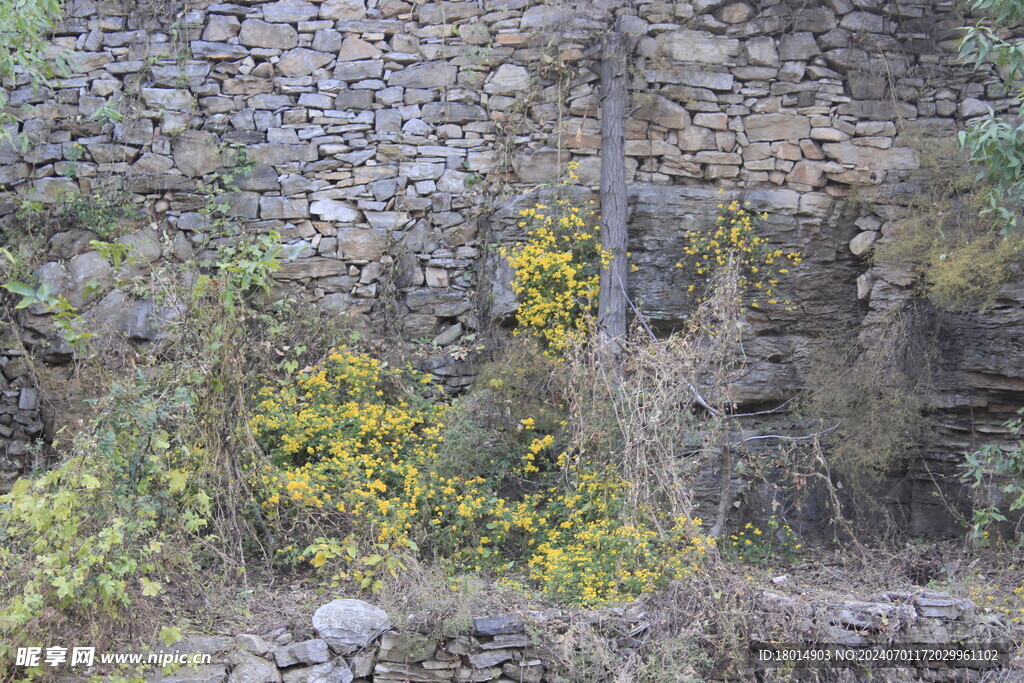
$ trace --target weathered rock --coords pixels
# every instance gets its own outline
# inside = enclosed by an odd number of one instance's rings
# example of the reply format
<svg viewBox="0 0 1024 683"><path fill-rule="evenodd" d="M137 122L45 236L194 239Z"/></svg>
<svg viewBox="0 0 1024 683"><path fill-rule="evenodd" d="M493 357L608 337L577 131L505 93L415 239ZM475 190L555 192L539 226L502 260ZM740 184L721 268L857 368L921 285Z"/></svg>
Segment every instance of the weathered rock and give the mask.
<svg viewBox="0 0 1024 683"><path fill-rule="evenodd" d="M327 643L320 639L314 639L291 644L274 650L274 658L279 668L284 668L300 664L312 665L327 662L330 658L330 652Z"/></svg>
<svg viewBox="0 0 1024 683"><path fill-rule="evenodd" d="M274 278L280 280L294 280L303 281L307 280L340 276L348 272L347 265L335 258L315 257L299 258L292 261L282 261L280 269L273 274Z"/></svg>
<svg viewBox="0 0 1024 683"><path fill-rule="evenodd" d="M268 644L259 636L251 634L238 634L234 640L238 645L247 651L257 656L261 656L269 652L270 648Z"/></svg>
<svg viewBox="0 0 1024 683"><path fill-rule="evenodd" d="M194 667L184 667L173 674L162 676L158 679L160 683L223 683L227 678L227 667L222 664L211 664L207 665L201 665Z"/></svg>
<svg viewBox="0 0 1024 683"><path fill-rule="evenodd" d="M325 199L312 202L309 208L310 213L320 217L321 220L349 223L355 222L359 216L359 212L342 201Z"/></svg>
<svg viewBox="0 0 1024 683"><path fill-rule="evenodd" d="M501 64L484 86L485 91L492 94L518 94L526 91L531 83L531 77L528 70L524 67L510 64Z"/></svg>
<svg viewBox="0 0 1024 683"><path fill-rule="evenodd" d="M265 659L243 652L237 651L232 653L229 659L233 666L228 677L228 683L281 683L281 677L276 666Z"/></svg>
<svg viewBox="0 0 1024 683"><path fill-rule="evenodd" d="M637 98L638 107L633 111L633 117L673 129L683 129L691 124L691 116L685 107L659 95L645 95Z"/></svg>
<svg viewBox="0 0 1024 683"><path fill-rule="evenodd" d="M241 25L238 37L239 43L246 46L254 47L273 48L286 50L296 47L298 43L298 34L294 28L285 23L270 23L257 19L246 19Z"/></svg>
<svg viewBox="0 0 1024 683"><path fill-rule="evenodd" d="M351 61L371 59L380 55L381 51L369 42L360 39L353 36L348 36L340 44L338 51L338 59L345 62Z"/></svg>
<svg viewBox="0 0 1024 683"><path fill-rule="evenodd" d="M325 0L320 6L320 18L334 20L343 20L362 19L366 14L366 8L364 0Z"/></svg>
<svg viewBox="0 0 1024 683"><path fill-rule="evenodd" d="M331 648L343 654L350 654L360 649L390 627L391 621L383 610L362 601L350 599L339 599L320 607L315 613L312 620L313 626L320 637L329 644Z"/></svg>
<svg viewBox="0 0 1024 683"><path fill-rule="evenodd" d="M264 197L260 199L260 216L265 219L292 219L307 218L309 215L309 204L307 200L303 199L289 199L278 197Z"/></svg>
<svg viewBox="0 0 1024 683"><path fill-rule="evenodd" d="M345 62L339 60L333 73L333 78L344 81L358 81L379 78L383 73L383 63L378 60L364 60Z"/></svg>
<svg viewBox="0 0 1024 683"><path fill-rule="evenodd" d="M525 633L525 625L521 617L515 614L506 614L493 617L482 617L473 619L473 630L474 634L484 636L495 636L511 634L520 634Z"/></svg>
<svg viewBox="0 0 1024 683"><path fill-rule="evenodd" d="M747 137L752 142L786 140L805 138L810 133L810 125L807 118L799 115L781 114L764 114L747 116L744 123Z"/></svg>
<svg viewBox="0 0 1024 683"><path fill-rule="evenodd" d="M150 88L141 88L141 97L149 109L164 109L174 111L187 111L192 108L194 101L193 96L189 91L180 89Z"/></svg>
<svg viewBox="0 0 1024 683"><path fill-rule="evenodd" d="M309 144L283 144L268 143L254 145L248 148L248 154L249 160L258 166L277 166L290 163L315 161L318 157L317 149Z"/></svg>
<svg viewBox="0 0 1024 683"><path fill-rule="evenodd" d="M658 36L659 46L659 51L673 59L683 62L693 62L709 64L727 64L733 62L739 53L740 42L736 39L720 37L707 32L691 30L685 30L664 33Z"/></svg>
<svg viewBox="0 0 1024 683"><path fill-rule="evenodd" d="M208 17L207 24L202 35L202 40L214 42L223 42L228 40L237 36L240 30L240 22L238 18L230 15L219 15L213 14Z"/></svg>
<svg viewBox="0 0 1024 683"><path fill-rule="evenodd" d="M283 55L277 66L280 72L287 77L299 77L308 75L320 68L325 66L335 59L334 55L303 48L295 48Z"/></svg>
<svg viewBox="0 0 1024 683"><path fill-rule="evenodd" d="M919 154L916 150L906 147L895 147L888 149L881 149L856 145L851 142L843 142L831 144L824 144L822 148L826 156L845 164L851 164L857 167L877 170L916 169L920 165Z"/></svg>
<svg viewBox="0 0 1024 683"><path fill-rule="evenodd" d="M310 667L294 668L282 673L283 683L352 683L354 676L342 659L335 662L329 662Z"/></svg>
<svg viewBox="0 0 1024 683"><path fill-rule="evenodd" d="M852 239L849 246L851 251L855 256L862 257L866 255L872 248L879 237L879 233L875 231L866 231L859 234Z"/></svg>
<svg viewBox="0 0 1024 683"><path fill-rule="evenodd" d="M379 258L385 246L385 234L378 230L362 228L344 228L338 230L338 255L340 259L363 260L373 260Z"/></svg>
<svg viewBox="0 0 1024 683"><path fill-rule="evenodd" d="M318 15L318 9L315 5L298 0L280 0L263 5L263 15L268 22L295 23L312 19Z"/></svg>
<svg viewBox="0 0 1024 683"><path fill-rule="evenodd" d="M209 133L194 131L185 131L173 139L172 146L175 165L184 175L196 177L205 175L214 171L221 167L221 157L216 137Z"/></svg>
<svg viewBox="0 0 1024 683"><path fill-rule="evenodd" d="M68 262L67 267L70 283L67 299L75 308L80 308L87 303L96 299L101 293L109 288L110 284L109 279L112 274L111 266L98 251L89 251L74 257Z"/></svg>
<svg viewBox="0 0 1024 683"><path fill-rule="evenodd" d="M431 88L450 87L455 85L458 69L454 66L442 61L435 61L394 72L388 79L387 84L391 86L403 86L409 88Z"/></svg>
<svg viewBox="0 0 1024 683"><path fill-rule="evenodd" d="M807 60L817 55L820 51L812 33L808 32L797 32L785 35L780 38L778 51L780 59L784 61L797 60Z"/></svg>
<svg viewBox="0 0 1024 683"><path fill-rule="evenodd" d="M141 119L133 121L122 121L117 123L114 128L113 135L114 140L121 143L136 145L150 144L153 140L154 128L153 122L149 119Z"/></svg>

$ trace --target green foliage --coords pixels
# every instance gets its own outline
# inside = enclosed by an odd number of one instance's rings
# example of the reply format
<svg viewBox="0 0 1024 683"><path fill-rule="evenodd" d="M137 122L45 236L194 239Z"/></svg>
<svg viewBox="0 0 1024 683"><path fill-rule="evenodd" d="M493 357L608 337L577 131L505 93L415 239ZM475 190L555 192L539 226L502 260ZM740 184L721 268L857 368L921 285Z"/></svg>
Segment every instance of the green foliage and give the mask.
<svg viewBox="0 0 1024 683"><path fill-rule="evenodd" d="M76 435L69 453L55 470L20 479L0 504L0 661L14 661L5 655L27 637L48 634L60 643L62 634L87 635L99 648L113 640L156 631L146 607L162 597L165 587L220 566L243 569L242 557L261 544L262 515L239 474L261 456L246 438L244 406L240 400L245 386L243 342L256 318L246 304L270 267L268 260L223 252L212 273L196 278L191 289L174 293L185 310L174 322L176 347L157 363L149 363L133 377L117 379L95 406L95 416ZM22 298L21 305L55 306L47 288L9 282L7 289ZM122 244L93 242L114 263L123 263L130 255ZM260 238L255 252L281 254L282 247L272 234ZM166 641L181 637L176 627L165 627L159 636ZM249 268L252 260L265 266Z"/></svg>
<svg viewBox="0 0 1024 683"><path fill-rule="evenodd" d="M982 212L994 214L1001 224L1003 233L1015 230L1018 226L1019 205L1024 196L1024 125L1011 124L990 111L989 116L972 124L958 135L960 145L968 151L970 160L979 166L977 180L988 186L983 192L986 205ZM1003 73L1007 83L1018 82L1024 73L1024 45L1006 40L997 35L997 27L1016 27L1024 16L1024 3L1019 0L971 0L970 9L987 18L973 26L962 27L964 33L959 44L961 59L974 65L977 70L985 61L992 60ZM1019 93L1015 102L1019 109L1024 102Z"/></svg>
<svg viewBox="0 0 1024 683"><path fill-rule="evenodd" d="M970 526L971 537L978 543L987 544L993 527L1008 520L1006 513L1024 509L1024 440L1012 447L1004 448L989 444L972 453L966 454L965 459L959 466L962 473L961 480L973 489L978 507L974 508ZM1004 426L1016 437L1020 437L1024 431L1024 418L1019 417L1006 422ZM1024 416L1024 408L1017 413Z"/></svg>
<svg viewBox="0 0 1024 683"><path fill-rule="evenodd" d="M939 253L933 252L925 271L925 284L930 299L937 305L948 310L957 311L983 310L991 306L1002 285L1012 280L1019 271L1019 265L1024 254L1024 241L1013 236L986 234Z"/></svg>
<svg viewBox="0 0 1024 683"><path fill-rule="evenodd" d="M269 293L273 283L272 274L280 270L282 259L292 260L298 256L303 247L286 247L282 245L279 233L272 231L262 235L241 237L220 247L217 251L216 265L218 272L229 279L230 285L224 292L247 293L254 289L258 289L265 293Z"/></svg>
<svg viewBox="0 0 1024 683"><path fill-rule="evenodd" d="M14 281L0 286L8 291L21 297L15 306L15 310L36 306L46 313L52 314L55 328L63 339L79 354L84 352L90 339L97 335L89 329L87 323L63 295L54 297L50 285L46 283L33 287L22 282Z"/></svg>
<svg viewBox="0 0 1024 683"><path fill-rule="evenodd" d="M203 454L175 437L183 433L176 426L191 413L187 395L165 396L141 376L134 385L114 385L90 428L77 436L70 456L55 469L37 477L18 479L11 492L0 499L0 569L7 577L0 606L0 656L7 658L29 633L25 628L32 623L37 630L69 622L72 627L114 620L144 597L158 594L174 566L188 566L190 559L184 538L200 535L208 523L211 497L197 486L192 474L202 469Z"/></svg>
<svg viewBox="0 0 1024 683"><path fill-rule="evenodd" d="M776 557L790 559L802 549L802 545L797 535L789 525L781 523L776 515L772 515L763 529L759 526L749 522L729 536L720 546L724 557L752 564L759 564Z"/></svg>
<svg viewBox="0 0 1024 683"><path fill-rule="evenodd" d="M750 202L743 204L738 200L718 204L719 214L712 230L686 232L683 259L676 264L677 268L686 268L694 282L687 287L696 302L704 302L711 294L708 287L715 274L732 263L738 270L738 287L749 300L749 305L753 308L782 303L788 310L793 307L792 302L782 299L778 291L781 277L786 275L803 260L802 252L770 247L768 239L759 232L760 222L768 217L767 213L757 213L748 209Z"/></svg>
<svg viewBox="0 0 1024 683"><path fill-rule="evenodd" d="M890 223L889 234L875 244L874 262L878 265L910 270L918 280L918 291L940 308L960 312L984 310L993 304L1001 287L1016 277L1024 260L1024 236L1016 233L1000 234L1000 221L994 214L984 212L988 185L981 184L967 172L960 171L966 164L963 152L946 141L921 141L922 167L918 177L919 193L912 198L904 216Z"/></svg>
<svg viewBox="0 0 1024 683"><path fill-rule="evenodd" d="M826 427L839 426L822 437L832 468L856 482L872 476L900 471L925 433L923 396L927 387L929 341L922 337L912 316L890 318L875 341L867 342L844 335L820 342L814 350L808 370L806 394L802 402L802 411Z"/></svg>
<svg viewBox="0 0 1024 683"><path fill-rule="evenodd" d="M285 560L329 568L336 583L348 579L357 589L379 590L384 576L398 574L416 552L462 570L497 570L510 579L524 574L548 594L562 601L590 605L619 600L696 571L714 543L699 533L700 521L683 517L654 520L630 507L630 483L603 460L561 450L567 434L556 410L539 413L540 420L523 412L525 406L509 401L491 402L494 397L520 395L511 388L519 379L490 376L483 400L498 409L499 417L441 454L446 435L464 432L464 420L447 426L439 422L468 404L467 414L474 415L479 405L465 399L447 410L422 393L430 387L430 379L346 349L335 349L320 365L305 369L289 382L261 389L251 427L274 465L249 473L271 527L286 533L292 543L277 553ZM541 359L537 368L557 365L541 353Z"/></svg>

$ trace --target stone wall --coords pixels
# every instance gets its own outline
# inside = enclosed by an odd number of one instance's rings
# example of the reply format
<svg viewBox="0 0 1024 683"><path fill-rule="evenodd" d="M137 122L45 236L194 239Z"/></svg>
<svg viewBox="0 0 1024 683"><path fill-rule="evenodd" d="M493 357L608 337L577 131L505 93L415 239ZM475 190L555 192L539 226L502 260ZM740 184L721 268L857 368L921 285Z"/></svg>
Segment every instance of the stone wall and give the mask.
<svg viewBox="0 0 1024 683"><path fill-rule="evenodd" d="M163 683L219 682L262 683L479 682L538 683L576 679L559 669L568 657L586 657L588 652L604 651L606 671L621 671L637 649L653 645L666 634L656 633L642 603L585 613L546 611L526 618L513 614L474 618L464 633L436 639L409 626L397 629L384 611L360 600L347 599L330 601L315 612L310 626L280 627L260 635L243 633L232 638L194 635L162 651L170 654L195 653L210 655L212 663L146 679ZM927 648L960 643L1005 649L1012 647L1001 619L978 609L972 602L934 591L888 591L868 601L835 595L818 595L813 600L781 592L760 591L744 600L744 622L750 630L741 634L752 651L730 651L710 680L790 680L784 669L775 675L754 659L753 648L782 643L819 643L855 651L878 647ZM966 667L947 666L945 662L920 662L906 666L884 668L902 680L978 680L982 670L996 668L980 661ZM558 644L574 623L590 625L595 642L576 642L573 653ZM1005 675L1020 668L1020 662L1005 657L997 664ZM858 680L867 673L851 668L847 680ZM586 666L596 671L596 662L583 661ZM676 680L669 671L660 680Z"/></svg>
<svg viewBox="0 0 1024 683"><path fill-rule="evenodd" d="M253 171L222 197L250 232L274 230L305 252L276 274L280 292L341 313L369 318L396 315L401 337L447 347L512 310L507 268L488 246L516 238L515 209L532 200L529 193L576 159L583 184L595 186L600 173L597 44L609 21L593 5L505 0L412 3L399 0L172 1L70 0L53 42L69 53L73 72L37 93L28 83L11 89L11 101L24 106L21 129L34 143L26 155L9 146L0 153L0 219L10 222L21 200L58 204L70 193L126 189L147 218L128 238L137 256L134 275L164 262L191 262L218 244L204 189L218 185L217 174L245 160ZM872 323L908 305L912 280L905 272L869 265L874 241L894 239L919 167L921 139L949 138L973 117L1012 103L991 66L976 72L955 64L955 27L963 23L952 0L830 0L811 4L796 0L694 0L690 2L639 2L627 27L637 40L630 71L633 108L627 123L627 168L631 189L631 250L638 269L630 292L658 327L670 330L685 314L675 269L684 231L713 224L720 190L766 212L772 239L804 250L808 258L791 287L799 310L752 315L747 350L753 364L739 399L745 404L767 406L788 400L802 383L809 341ZM947 472L961 449L1000 431L998 426L1023 399L1021 288L1006 287L994 311L945 319L949 364L931 399L941 437L926 446L932 463L900 488L899 503L919 506L917 530L938 530L931 471ZM85 233L56 234L39 277L98 320L140 341L153 340L173 309L128 297ZM22 317L30 339L55 363L71 358L41 314ZM472 382L472 367L441 356L428 365L454 389Z"/></svg>

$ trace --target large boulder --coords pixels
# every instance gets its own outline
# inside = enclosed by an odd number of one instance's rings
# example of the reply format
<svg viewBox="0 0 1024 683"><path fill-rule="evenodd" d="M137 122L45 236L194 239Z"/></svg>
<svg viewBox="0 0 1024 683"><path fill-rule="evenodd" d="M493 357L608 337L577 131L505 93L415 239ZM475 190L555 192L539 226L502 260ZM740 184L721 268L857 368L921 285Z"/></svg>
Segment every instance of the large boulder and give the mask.
<svg viewBox="0 0 1024 683"><path fill-rule="evenodd" d="M337 599L319 608L314 614L312 621L313 626L319 636L330 645L332 649L346 655L354 653L367 645L392 625L386 612L363 601L351 599Z"/></svg>

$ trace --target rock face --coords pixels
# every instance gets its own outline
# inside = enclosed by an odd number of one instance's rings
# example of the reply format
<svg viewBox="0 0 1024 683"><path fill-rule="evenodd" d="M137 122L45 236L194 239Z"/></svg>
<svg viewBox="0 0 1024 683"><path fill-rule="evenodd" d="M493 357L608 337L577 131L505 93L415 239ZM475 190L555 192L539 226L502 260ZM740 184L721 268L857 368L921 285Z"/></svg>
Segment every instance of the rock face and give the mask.
<svg viewBox="0 0 1024 683"><path fill-rule="evenodd" d="M185 33L167 16L162 30L148 30L121 3L69 0L67 16L54 30L54 41L73 48L70 71L44 95L16 83L9 95L25 116L19 130L35 142L25 154L9 146L0 151L0 222L10 224L21 199L50 205L110 184L127 189L149 218L161 260L201 258L211 222L208 203L198 194L232 173L238 191L222 197L230 215L256 232L276 230L302 254L275 274L283 293L368 322L395 311L404 341L428 337L445 342L480 329L483 315L510 320L515 297L498 285L490 312L478 305L495 283L510 275L483 247L521 237L512 211L491 212L488 179L500 179L520 198L555 178L574 160L583 186L599 185L601 148L598 63L588 47L608 27L591 6L555 7L535 0L432 3L290 0L205 3L190 9ZM716 221L718 190L767 212L771 239L807 250L810 260L791 279L802 311L753 315L749 343L760 363L744 384L740 401L761 406L785 402L803 383L809 340L844 329L870 329L914 305L912 272L867 261L879 242L894 238L932 141L953 139L965 120L1011 106L992 64L975 71L959 64L949 29L964 22L953 3L938 0L805 2L698 1L640 4L628 27L637 41L631 68L635 96L627 123L626 170L632 189L631 248L640 274L632 278L632 292L658 327L671 330L685 316L673 254L683 230L706 229ZM934 437L921 447L932 471L950 472L960 451L1005 435L1000 426L1024 400L1020 286L1012 285L985 315L937 315L949 333L927 407L935 416ZM174 312L137 301L123 314L115 312L119 274L76 236L66 235L38 274L60 285L71 303L143 343L159 338L160 319ZM924 466L899 497L914 531L943 532L952 528L933 503ZM24 313L20 322L49 361L67 361L75 351L55 335L51 317L38 310ZM427 363L453 392L473 382L471 366L440 355ZM18 422L0 423L0 453L20 453L36 421Z"/></svg>
<svg viewBox="0 0 1024 683"><path fill-rule="evenodd" d="M366 646L381 633L391 626L391 622L387 614L382 610L362 601L349 599L339 599L325 605L318 609L313 615L313 626L322 639L333 649L344 654L350 654Z"/></svg>

